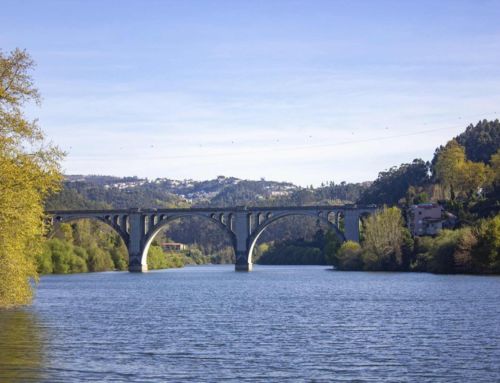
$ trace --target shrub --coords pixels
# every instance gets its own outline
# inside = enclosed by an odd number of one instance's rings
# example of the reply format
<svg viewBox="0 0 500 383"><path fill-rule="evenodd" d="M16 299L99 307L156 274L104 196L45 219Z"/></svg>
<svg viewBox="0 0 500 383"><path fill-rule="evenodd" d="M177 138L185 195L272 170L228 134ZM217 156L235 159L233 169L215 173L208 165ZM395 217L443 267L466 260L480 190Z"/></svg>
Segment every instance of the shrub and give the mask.
<svg viewBox="0 0 500 383"><path fill-rule="evenodd" d="M483 272L500 273L500 213L493 218L481 221L476 230L477 242L473 250L474 257L472 261L477 272Z"/></svg>
<svg viewBox="0 0 500 383"><path fill-rule="evenodd" d="M363 268L362 250L360 244L352 241L348 241L343 243L337 253L338 263L337 269L342 270L362 270Z"/></svg>

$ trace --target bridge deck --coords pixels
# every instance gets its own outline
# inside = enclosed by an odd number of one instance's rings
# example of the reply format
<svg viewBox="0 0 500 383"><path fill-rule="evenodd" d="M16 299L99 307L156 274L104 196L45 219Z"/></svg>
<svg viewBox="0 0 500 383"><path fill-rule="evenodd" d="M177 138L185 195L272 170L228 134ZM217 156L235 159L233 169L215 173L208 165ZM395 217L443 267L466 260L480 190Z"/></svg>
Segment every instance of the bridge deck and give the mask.
<svg viewBox="0 0 500 383"><path fill-rule="evenodd" d="M87 209L69 210L49 210L45 212L48 214L104 214L109 213L116 214L139 213L168 213L191 212L233 212L238 211L259 212L263 211L302 210L376 210L376 205L352 205L322 205L300 206L254 206L248 207L244 206L230 207L206 207L184 208L140 208L118 209L103 209L91 210Z"/></svg>

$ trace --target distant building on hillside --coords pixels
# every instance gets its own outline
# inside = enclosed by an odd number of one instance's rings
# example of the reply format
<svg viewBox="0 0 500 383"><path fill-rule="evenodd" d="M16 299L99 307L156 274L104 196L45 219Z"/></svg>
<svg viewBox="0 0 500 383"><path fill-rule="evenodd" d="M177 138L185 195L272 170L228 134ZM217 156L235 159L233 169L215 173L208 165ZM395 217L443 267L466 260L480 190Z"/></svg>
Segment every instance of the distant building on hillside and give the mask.
<svg viewBox="0 0 500 383"><path fill-rule="evenodd" d="M166 243L161 243L161 246L164 251L181 251L186 250L187 246L185 244L173 242L164 242Z"/></svg>
<svg viewBox="0 0 500 383"><path fill-rule="evenodd" d="M431 203L424 203L411 206L408 212L408 227L412 235L415 236L436 235L443 227L443 222L447 221L444 215L444 209L439 204Z"/></svg>

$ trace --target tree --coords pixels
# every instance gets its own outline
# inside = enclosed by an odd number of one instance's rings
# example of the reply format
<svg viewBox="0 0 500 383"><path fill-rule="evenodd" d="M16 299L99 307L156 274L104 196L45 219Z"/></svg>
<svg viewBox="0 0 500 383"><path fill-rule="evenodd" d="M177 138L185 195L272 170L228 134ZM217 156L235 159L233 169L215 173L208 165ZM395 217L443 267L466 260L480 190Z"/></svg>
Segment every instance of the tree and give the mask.
<svg viewBox="0 0 500 383"><path fill-rule="evenodd" d="M438 181L446 188L450 191L451 197L453 200L456 192L459 191L462 176L461 173L463 167L466 161L465 149L461 146L460 146L456 140L450 140L437 156L436 163L434 167L434 174Z"/></svg>
<svg viewBox="0 0 500 383"><path fill-rule="evenodd" d="M500 149L498 149L498 151L493 155L492 156L490 162L491 163L492 175L493 182L496 186L500 187Z"/></svg>
<svg viewBox="0 0 500 383"><path fill-rule="evenodd" d="M397 270L401 269L404 263L403 255L404 251L403 247L412 247L408 242L408 236L405 232L408 230L405 228L401 212L396 206L389 208L385 208L368 217L364 222L363 259L366 270Z"/></svg>
<svg viewBox="0 0 500 383"><path fill-rule="evenodd" d="M486 164L490 162L491 156L500 148L500 121L497 119L493 121L481 120L475 126L470 124L463 133L456 137L456 141L465 148L465 151L468 159L474 162L481 162Z"/></svg>
<svg viewBox="0 0 500 383"><path fill-rule="evenodd" d="M363 268L362 249L359 243L351 241L345 241L341 246L337 253L336 259L337 257L336 266L334 263L334 267L340 270L351 270L355 271L364 269Z"/></svg>
<svg viewBox="0 0 500 383"><path fill-rule="evenodd" d="M481 221L475 229L478 240L476 247L474 249L474 261L475 271L480 272L500 273L500 214L497 214L496 216L486 220Z"/></svg>
<svg viewBox="0 0 500 383"><path fill-rule="evenodd" d="M490 167L481 162L473 162L466 159L465 148L458 144L457 140L450 140L437 156L434 168L435 175L437 179L445 188L449 190L452 201L458 196L462 195L466 197L470 197L482 187L488 185L491 179L490 174Z"/></svg>
<svg viewBox="0 0 500 383"><path fill-rule="evenodd" d="M339 239L335 233L331 230L328 230L325 236L325 242L323 251L326 260L328 264L330 264L336 268L340 267L339 266L339 262L338 253L340 246L341 248L341 243Z"/></svg>
<svg viewBox="0 0 500 383"><path fill-rule="evenodd" d="M63 155L58 149L46 143L42 132L35 121L28 121L21 108L29 101L40 103L40 97L29 73L35 64L25 51L17 49L7 55L0 51L0 265L0 307L27 304L31 301L32 293L30 279L37 280L36 259L43 251L44 228L42 224L44 211L43 202L48 195L58 189L61 178L60 169L58 163Z"/></svg>
<svg viewBox="0 0 500 383"><path fill-rule="evenodd" d="M420 159L415 159L412 163L402 164L398 167L393 167L386 171L380 172L377 179L362 194L358 202L368 204L395 204L406 195L410 187L418 187L426 185L429 181L429 164Z"/></svg>

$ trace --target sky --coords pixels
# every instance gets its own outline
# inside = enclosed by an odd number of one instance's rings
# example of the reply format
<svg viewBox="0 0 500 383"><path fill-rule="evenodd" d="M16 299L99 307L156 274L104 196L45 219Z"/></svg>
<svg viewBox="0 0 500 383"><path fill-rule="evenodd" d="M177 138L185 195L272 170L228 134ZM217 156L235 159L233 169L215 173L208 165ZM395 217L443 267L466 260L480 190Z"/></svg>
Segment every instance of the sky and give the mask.
<svg viewBox="0 0 500 383"><path fill-rule="evenodd" d="M436 148L481 119L494 119L500 117L500 1L334 1L185 0L171 1L52 1L0 0L0 48L4 54L17 47L27 50L37 64L32 76L44 99L41 106L27 106L27 115L36 118L50 140L68 153L62 165L66 174L96 174L181 179L210 179L219 175L293 182L303 186L332 181L360 182L375 179L380 171L419 158L430 160Z"/></svg>

